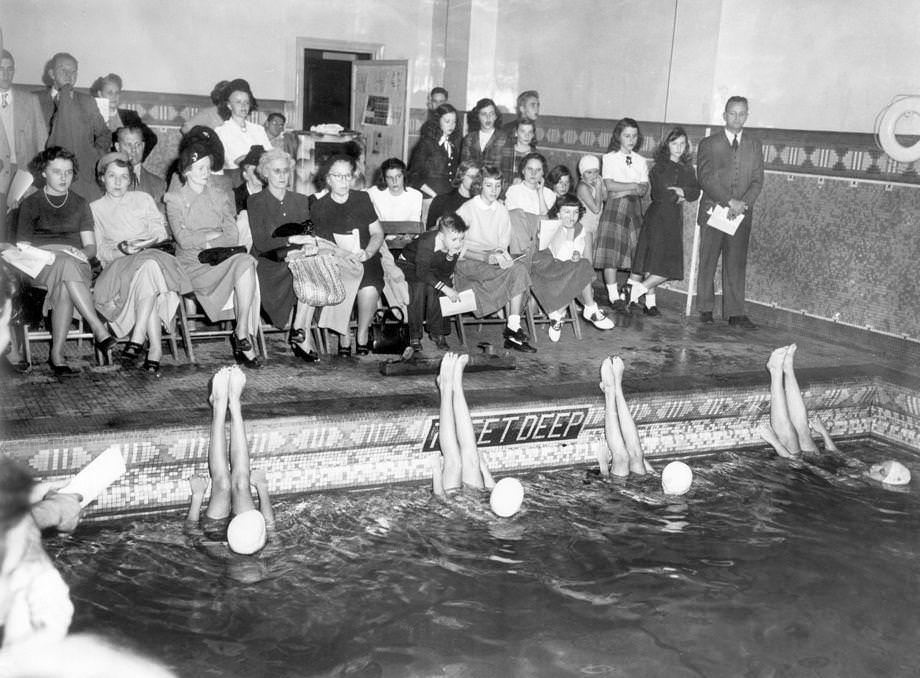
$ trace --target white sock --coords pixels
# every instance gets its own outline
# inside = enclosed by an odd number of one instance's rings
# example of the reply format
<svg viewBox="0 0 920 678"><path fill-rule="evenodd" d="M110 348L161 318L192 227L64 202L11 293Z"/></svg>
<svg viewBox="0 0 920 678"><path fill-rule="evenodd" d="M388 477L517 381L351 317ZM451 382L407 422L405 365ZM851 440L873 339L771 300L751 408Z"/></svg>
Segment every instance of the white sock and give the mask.
<svg viewBox="0 0 920 678"><path fill-rule="evenodd" d="M609 298L611 302L616 301L619 297L618 287L615 283L613 284L605 284L608 294Z"/></svg>
<svg viewBox="0 0 920 678"><path fill-rule="evenodd" d="M549 318L553 320L562 320L565 315L565 310L557 310L549 313Z"/></svg>
<svg viewBox="0 0 920 678"><path fill-rule="evenodd" d="M518 331L521 327L521 316L519 315L509 314L507 318L507 327L512 331Z"/></svg>
<svg viewBox="0 0 920 678"><path fill-rule="evenodd" d="M656 306L656 297L654 291L647 291L646 294L646 307L650 308Z"/></svg>
<svg viewBox="0 0 920 678"><path fill-rule="evenodd" d="M633 280L629 283L631 287L630 296L630 303L637 303L639 298L640 297L648 292L648 291L644 284L640 281Z"/></svg>
<svg viewBox="0 0 920 678"><path fill-rule="evenodd" d="M593 315L598 311L598 307L596 303L589 305L585 305L583 311L585 317L589 317Z"/></svg>

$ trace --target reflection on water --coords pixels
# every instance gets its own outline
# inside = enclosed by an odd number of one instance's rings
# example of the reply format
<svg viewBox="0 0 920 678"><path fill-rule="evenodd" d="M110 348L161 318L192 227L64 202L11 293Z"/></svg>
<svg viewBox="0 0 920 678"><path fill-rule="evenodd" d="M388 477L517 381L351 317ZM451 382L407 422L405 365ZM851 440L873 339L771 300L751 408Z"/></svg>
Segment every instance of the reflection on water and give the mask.
<svg viewBox="0 0 920 678"><path fill-rule="evenodd" d="M183 676L749 676L913 675L918 659L915 616L920 597L915 560L920 551L920 492L898 493L808 465L794 466L758 451L727 454L693 463L696 481L690 493L674 501L663 497L654 478L604 483L581 468L526 476L526 510L510 521L492 517L483 503L467 497L455 506L443 506L421 487L309 496L279 505L280 540L254 559L219 556L188 544L178 518L85 528L75 539L50 542L78 607L74 628L104 633L167 661ZM919 472L909 455L873 441L845 447L864 461L894 455Z"/></svg>

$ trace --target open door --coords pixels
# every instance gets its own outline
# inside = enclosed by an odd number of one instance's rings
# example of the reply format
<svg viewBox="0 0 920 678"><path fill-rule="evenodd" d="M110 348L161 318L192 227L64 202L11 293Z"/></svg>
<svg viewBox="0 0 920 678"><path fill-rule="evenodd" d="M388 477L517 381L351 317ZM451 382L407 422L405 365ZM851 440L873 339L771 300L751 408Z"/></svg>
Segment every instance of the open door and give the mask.
<svg viewBox="0 0 920 678"><path fill-rule="evenodd" d="M352 129L360 132L365 137L365 169L368 185L373 181L374 174L381 163L388 158L397 157L407 161L408 117L408 90L409 68L407 60L376 60L352 63Z"/></svg>

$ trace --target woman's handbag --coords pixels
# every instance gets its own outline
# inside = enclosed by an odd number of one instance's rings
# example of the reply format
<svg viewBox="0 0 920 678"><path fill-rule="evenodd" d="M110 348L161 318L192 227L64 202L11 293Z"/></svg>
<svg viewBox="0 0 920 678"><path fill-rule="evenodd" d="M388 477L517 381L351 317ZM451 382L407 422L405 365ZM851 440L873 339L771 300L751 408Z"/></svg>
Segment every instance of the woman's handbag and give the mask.
<svg viewBox="0 0 920 678"><path fill-rule="evenodd" d="M301 303L315 307L330 306L338 304L345 300L346 293L336 256L328 252L317 252L314 246L311 252L300 249L292 251L287 255L287 263L293 277L293 287L296 296Z"/></svg>
<svg viewBox="0 0 920 678"><path fill-rule="evenodd" d="M229 258L237 254L247 253L245 246L234 246L232 247L218 247L206 249L199 252L198 257L199 262L213 266L217 265Z"/></svg>
<svg viewBox="0 0 920 678"><path fill-rule="evenodd" d="M409 330L400 307L389 307L384 309L380 309L376 312L369 331L369 340L373 353L386 354L401 354L409 344Z"/></svg>

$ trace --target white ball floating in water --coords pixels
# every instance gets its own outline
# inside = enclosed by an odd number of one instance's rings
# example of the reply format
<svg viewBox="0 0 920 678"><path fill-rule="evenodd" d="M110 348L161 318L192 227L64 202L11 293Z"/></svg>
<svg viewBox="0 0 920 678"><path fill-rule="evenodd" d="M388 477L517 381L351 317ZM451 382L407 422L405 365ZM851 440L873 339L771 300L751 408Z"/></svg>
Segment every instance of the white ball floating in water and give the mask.
<svg viewBox="0 0 920 678"><path fill-rule="evenodd" d="M524 494L524 490L520 481L515 478L508 477L502 479L497 482L490 495L490 507L495 514L501 517L508 517L512 516L519 511L523 502Z"/></svg>
<svg viewBox="0 0 920 678"><path fill-rule="evenodd" d="M662 488L665 494L672 495L683 495L690 489L693 479L693 474L691 469L686 463L679 461L673 461L666 466L663 471L661 477Z"/></svg>

